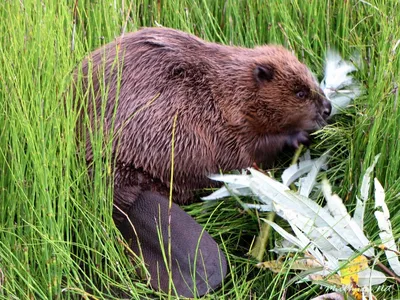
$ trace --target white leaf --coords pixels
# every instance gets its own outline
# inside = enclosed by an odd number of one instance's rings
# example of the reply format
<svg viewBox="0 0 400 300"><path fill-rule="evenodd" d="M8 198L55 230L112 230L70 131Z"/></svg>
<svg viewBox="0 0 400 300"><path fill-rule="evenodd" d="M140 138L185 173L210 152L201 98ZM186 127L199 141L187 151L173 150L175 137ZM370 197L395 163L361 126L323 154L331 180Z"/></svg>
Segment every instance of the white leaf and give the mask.
<svg viewBox="0 0 400 300"><path fill-rule="evenodd" d="M363 177L360 193L361 198L363 201L367 201L368 197L369 190L370 188L371 174L374 169L379 158L381 154L379 154L374 157L374 160L371 166L367 168L367 169Z"/></svg>
<svg viewBox="0 0 400 300"><path fill-rule="evenodd" d="M303 175L307 173L312 169L314 162L313 160L307 160L303 161L300 161L299 163L291 165L290 167L286 168L282 174L281 179L282 177L282 183L287 186L289 186L296 180Z"/></svg>
<svg viewBox="0 0 400 300"><path fill-rule="evenodd" d="M332 102L332 109L331 116L339 112L340 110L345 108L354 98L358 97L361 93L360 85L354 80L350 73L356 70L355 66L351 63L343 60L338 53L332 51L328 51L325 64L325 76L320 85L326 96Z"/></svg>
<svg viewBox="0 0 400 300"><path fill-rule="evenodd" d="M311 158L311 154L309 149L307 149L304 154L300 157L299 156L299 161L310 160Z"/></svg>
<svg viewBox="0 0 400 300"><path fill-rule="evenodd" d="M225 187L222 187L211 194L207 196L201 198L201 199L206 201L215 200L231 196L231 195L228 189L224 186Z"/></svg>
<svg viewBox="0 0 400 300"><path fill-rule="evenodd" d="M334 196L332 193L331 187L330 185L326 179L325 178L322 182L322 190L327 203L328 210L331 212L332 216L341 218L345 217L349 217L350 218L344 205L343 204L342 199L335 194Z"/></svg>
<svg viewBox="0 0 400 300"><path fill-rule="evenodd" d="M340 197L332 193L331 187L325 179L322 184L322 189L327 203L326 207L322 207L310 199L306 197L293 192L285 185L255 169L249 168L250 175L212 175L213 179L225 182L226 187L205 198L216 199L223 196L227 196L230 192L237 195L254 195L263 204L244 204L249 208L254 208L264 211L270 210L275 212L289 223L296 237L289 233L276 224L267 220L263 220L276 230L290 245L275 249L279 253L284 253L289 250L297 252L306 250L306 255L311 255L324 269L319 273L324 276L339 268L339 259L347 259L355 254L352 249L361 250L368 256L374 257L374 250L370 247L370 243L364 234L361 227L365 206L365 201L367 200L371 174L379 156L376 156L373 165L367 169L364 175L362 184L361 197L358 202L355 215L359 219L353 219L348 213ZM394 251L385 251L389 263L395 274L400 274L400 264L396 255L397 251L391 228L389 212L384 200L384 190L375 178L375 207L380 209L375 212L380 230L380 237L387 248ZM309 173L306 177L310 182L306 182L303 195L309 195L315 183L315 179L326 158L326 155L314 161L310 160L301 161L300 168L296 165L283 176L285 183L289 184L305 173ZM358 273L360 286L368 286L380 284L386 280L384 273L368 269ZM308 168L308 171L300 170L302 168Z"/></svg>
<svg viewBox="0 0 400 300"><path fill-rule="evenodd" d="M397 254L398 250L395 242L392 230L389 211L385 202L385 193L383 188L379 181L375 178L374 182L375 186L375 209L379 209L382 211L376 210L374 214L378 222L378 226L380 230L379 235L383 244L384 244L386 248L391 249L384 252L386 256L389 264L391 268L396 274L396 275L400 276L400 263Z"/></svg>
<svg viewBox="0 0 400 300"><path fill-rule="evenodd" d="M331 226L340 237L347 243L351 245L358 250L361 250L366 247L370 244L368 239L364 234L361 228L351 218L342 202L341 198L336 195L332 195L331 189L329 183L325 180L323 180L323 190L329 212L331 213L335 220L335 225ZM374 252L373 248L370 248L365 251L365 254L369 256L373 256Z"/></svg>
<svg viewBox="0 0 400 300"><path fill-rule="evenodd" d="M233 194L243 196L247 196L252 195L252 194L251 190L247 187L243 187L237 186L238 187L230 186L229 190L228 188L224 186L222 187L211 194L207 196L201 198L202 200L207 201L222 199L222 198L229 197Z"/></svg>
<svg viewBox="0 0 400 300"><path fill-rule="evenodd" d="M281 217L287 221L292 227L295 226L302 229L304 232L308 232L314 229L314 224L313 220L297 212L297 211L276 203L274 203L273 208L274 206L274 211ZM302 240L305 244L309 243L309 239L307 237L307 240L304 239Z"/></svg>
<svg viewBox="0 0 400 300"><path fill-rule="evenodd" d="M360 196L361 198L356 197L357 202L356 203L356 207L353 215L353 219L356 224L361 228L363 228L365 209L365 203L368 199L368 195L370 187L370 182L371 178L370 176L373 171L378 160L380 156L380 154L379 154L375 156L375 157L372 165L366 170L364 176L363 174L363 178L360 190Z"/></svg>
<svg viewBox="0 0 400 300"><path fill-rule="evenodd" d="M292 223L290 223L291 226L298 239L304 244L310 244L310 245L307 249L307 250L320 264L322 266L326 267L326 263L323 255L319 249L322 249L315 246L314 243L312 245L310 239L296 226ZM333 267L334 266L329 266L329 267ZM336 265L334 268L337 267Z"/></svg>
<svg viewBox="0 0 400 300"><path fill-rule="evenodd" d="M250 187L253 191L255 195L263 195L269 201L277 204L275 210L277 214L285 219L289 222L292 222L306 233L311 231L313 227L330 227L336 235L342 239L344 243L348 243L358 250L362 250L368 246L369 242L361 230L354 224L348 220L350 216L348 218L336 219L325 209L321 207L316 203L308 198L296 194L292 192L284 185L254 169L250 169L251 174L255 176L259 181L250 180ZM368 249L366 254L372 256L374 250ZM265 200L263 203L267 203Z"/></svg>
<svg viewBox="0 0 400 300"><path fill-rule="evenodd" d="M312 300L343 300L345 299L344 295L341 294L337 292L334 292L330 293L318 296L311 299Z"/></svg>
<svg viewBox="0 0 400 300"><path fill-rule="evenodd" d="M350 85L353 81L352 77L348 75L350 73L356 70L355 66L348 62L344 61L338 53L331 50L327 52L325 67L325 78L323 79L322 88L325 89L337 90L346 86Z"/></svg>
<svg viewBox="0 0 400 300"><path fill-rule="evenodd" d="M280 205L285 208L289 208L294 211L299 215L302 215L307 218L312 220L318 225L326 225L326 219L330 219L333 224L333 218L321 207L316 203L308 198L300 196L291 191L288 187L277 181L250 167L250 171L254 178L250 180L250 187L254 193L259 197L262 195L269 200L261 201L267 205L266 201L273 202Z"/></svg>
<svg viewBox="0 0 400 300"><path fill-rule="evenodd" d="M223 175L219 174L213 174L208 176L211 179L217 181L234 184L235 186L239 186L244 187L248 186L248 181L250 177L249 175L241 175L227 174Z"/></svg>
<svg viewBox="0 0 400 300"><path fill-rule="evenodd" d="M283 171L281 178L284 185L289 186L296 180L300 177L307 173L309 173L306 178L306 179L302 181L302 185L306 186L301 194L305 196L308 196L315 184L315 180L318 173L321 168L325 162L327 157L328 153L324 153L322 156L317 159L311 160L313 159L306 159L299 161L299 163L292 165Z"/></svg>
<svg viewBox="0 0 400 300"><path fill-rule="evenodd" d="M336 235L333 240L337 239L341 239L343 244L351 244L355 249L361 250L368 247L369 241L355 223L350 220L350 216L339 218L334 218L335 213L331 214L326 208L322 208L318 204L306 197L300 196L289 190L287 186L252 168L249 168L251 175L228 175L224 176L218 175L213 177L219 180L224 180L228 185L228 189L237 190L237 186L243 188L247 185L258 198L264 204L263 209L271 208L288 221L292 222L306 233L311 232L316 227L327 227L332 228L332 234ZM372 256L374 250L368 249L366 254ZM342 253L348 254L348 250ZM346 213L342 211L341 215Z"/></svg>
<svg viewBox="0 0 400 300"><path fill-rule="evenodd" d="M299 194L303 196L308 197L316 183L316 179L319 172L325 163L328 156L328 153L329 152L325 153L320 157L316 160L314 160L314 163L310 171L306 177L302 178L300 187Z"/></svg>
<svg viewBox="0 0 400 300"><path fill-rule="evenodd" d="M307 244L305 244L302 242L297 238L290 234L278 225L275 223L265 219L261 219L268 224L273 228L285 239L295 245L301 249L305 249L307 246Z"/></svg>
<svg viewBox="0 0 400 300"><path fill-rule="evenodd" d="M358 285L361 286L368 286L377 285L381 284L386 281L387 278L384 273L368 268L358 272L358 280L359 278Z"/></svg>
<svg viewBox="0 0 400 300"><path fill-rule="evenodd" d="M267 205L267 204L262 205L258 204L251 204L245 203L245 206L250 209L256 209L261 212L268 212L272 211L272 206L271 204Z"/></svg>
<svg viewBox="0 0 400 300"><path fill-rule="evenodd" d="M338 259L346 259L353 255L354 251L346 245L349 243L344 242L331 228L327 227L317 227L312 231L308 233L309 238L313 241L324 254L328 253L337 258Z"/></svg>
<svg viewBox="0 0 400 300"><path fill-rule="evenodd" d="M347 258L355 253L347 246L348 242L344 242L340 236L329 226L316 226L315 219L308 218L294 210L280 206L279 204L275 204L275 210L278 215L286 220L292 227L295 232L297 237L301 240L301 236L305 236L307 239L312 241L324 254L328 253L337 258ZM301 235L296 231L294 227L301 228Z"/></svg>

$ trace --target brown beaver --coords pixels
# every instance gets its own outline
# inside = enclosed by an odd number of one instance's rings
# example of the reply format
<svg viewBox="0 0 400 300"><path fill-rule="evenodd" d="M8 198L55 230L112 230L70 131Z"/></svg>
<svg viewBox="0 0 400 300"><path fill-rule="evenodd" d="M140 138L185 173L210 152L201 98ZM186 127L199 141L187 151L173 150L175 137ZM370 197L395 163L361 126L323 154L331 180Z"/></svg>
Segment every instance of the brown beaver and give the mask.
<svg viewBox="0 0 400 300"><path fill-rule="evenodd" d="M271 162L285 145L296 147L309 142L308 133L324 125L331 108L308 68L282 46L264 46L251 49L227 46L206 42L192 35L177 30L162 28L146 28L133 33L127 34L93 52L83 63L83 74L92 77L92 86L84 79L84 87L90 91L89 115L93 126L98 122L105 124L105 134L113 135L114 177L114 203L119 209L114 210L114 220L126 239L132 239L132 250L142 254L150 272L152 286L168 291L168 274L172 274L176 293L187 297L204 294L218 286L226 274L226 260L217 245L207 233L177 205L173 204L170 213L168 197L170 191L172 143L174 138L172 200L180 205L193 201L192 191L212 185L207 175L218 172L249 167L254 162ZM169 224L171 228L171 259L168 254ZM87 160L92 161L91 144L87 142ZM102 88L107 90L107 100L101 97ZM158 226L164 246L160 248ZM101 109L102 101L106 101L103 113ZM167 253L165 261L162 254L162 248ZM124 212L130 217L129 221L120 211Z"/></svg>

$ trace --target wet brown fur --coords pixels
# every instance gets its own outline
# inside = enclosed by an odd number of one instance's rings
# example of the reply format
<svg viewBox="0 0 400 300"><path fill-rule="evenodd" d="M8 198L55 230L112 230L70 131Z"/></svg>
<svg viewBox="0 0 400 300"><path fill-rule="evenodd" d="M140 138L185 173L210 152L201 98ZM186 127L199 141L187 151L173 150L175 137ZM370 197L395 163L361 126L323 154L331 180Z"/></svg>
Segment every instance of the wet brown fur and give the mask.
<svg viewBox="0 0 400 300"><path fill-rule="evenodd" d="M249 167L254 162L272 161L287 143L296 145L296 141L303 142L309 132L323 125L327 109L327 103L308 68L282 46L263 46L252 49L227 46L206 42L192 35L176 30L160 28L146 28L134 33L126 34L92 53L83 65L83 74L93 73L93 90L97 108L101 107L102 101L106 101L104 119L100 119L100 110L88 110L91 118L105 124L107 134L111 131L111 124L115 114L114 142L115 174L115 186L133 186L138 195L143 190L155 191L167 196L171 179L171 153L173 122L176 115L173 191L173 200L179 204L192 202L192 191L210 186L209 174ZM118 81L116 60L122 68L117 110L115 110ZM132 203L124 199L113 199L120 208L127 210ZM108 100L101 99L100 90L103 79L108 87ZM92 151L89 141L87 147L87 160L92 160ZM304 92L306 96L300 98L298 92Z"/></svg>

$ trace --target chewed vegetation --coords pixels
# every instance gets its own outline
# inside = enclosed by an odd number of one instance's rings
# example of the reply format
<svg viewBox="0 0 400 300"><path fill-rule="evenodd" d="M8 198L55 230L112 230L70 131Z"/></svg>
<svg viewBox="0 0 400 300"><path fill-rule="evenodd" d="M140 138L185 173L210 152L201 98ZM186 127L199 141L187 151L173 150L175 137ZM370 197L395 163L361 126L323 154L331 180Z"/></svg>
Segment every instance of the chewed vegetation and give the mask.
<svg viewBox="0 0 400 300"><path fill-rule="evenodd" d="M188 31L210 41L250 47L266 43L282 44L294 52L322 80L327 49L336 49L345 60L357 57L355 77L364 91L342 113L333 117L328 126L316 133L310 151L315 158L330 150L325 164L329 167L323 173L331 185L332 192L340 196L349 214L353 216L366 169L375 163L374 174L381 184L390 217L394 240L398 242L400 235L400 111L399 105L400 65L400 1L322 1L152 0L77 0L71 1L5 0L0 3L0 268L0 299L128 299L169 298L166 294L152 291L146 281L140 279L141 273L112 220L112 191L107 184L111 163L101 135L92 137L96 141L93 178L89 179L83 151L76 143L77 104L71 88L73 72L88 53L122 34L144 26L166 26ZM295 280L298 272L283 263L277 273L258 267L257 263L277 260L278 254L268 250L256 259L246 253L251 252L268 213L247 209L242 205L253 200L233 196L229 200L197 203L184 208L217 240L229 260L229 273L221 288L205 297L212 299L309 299L329 292L330 284L323 285ZM382 244L373 201L366 201L362 228L367 240L377 246ZM386 275L386 281L373 291L377 299L399 298L398 278ZM292 153L285 153L270 172L276 179L290 163ZM272 250L282 238L273 230L262 249ZM374 251L382 266L390 269L391 265L381 248L375 246ZM291 228L283 219L276 218L274 222L283 230L292 235ZM349 292L346 297L357 297ZM380 153L380 160L373 160Z"/></svg>

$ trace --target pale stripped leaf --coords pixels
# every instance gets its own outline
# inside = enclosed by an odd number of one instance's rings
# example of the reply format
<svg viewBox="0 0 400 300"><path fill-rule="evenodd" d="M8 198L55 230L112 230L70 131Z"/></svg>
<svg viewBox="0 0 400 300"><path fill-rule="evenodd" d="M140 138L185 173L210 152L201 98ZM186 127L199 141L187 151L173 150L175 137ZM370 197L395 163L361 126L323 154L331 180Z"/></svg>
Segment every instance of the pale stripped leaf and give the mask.
<svg viewBox="0 0 400 300"><path fill-rule="evenodd" d="M360 198L356 197L357 202L355 210L353 216L355 223L357 223L360 228L363 228L364 226L365 203L368 199L368 197L370 186L371 175L380 156L380 154L379 154L375 156L375 157L372 165L368 168L363 176L362 184L360 190Z"/></svg>
<svg viewBox="0 0 400 300"><path fill-rule="evenodd" d="M379 235L383 244L384 244L386 248L391 250L385 250L385 254L387 258L389 264L391 268L396 274L400 276L400 265L399 260L397 255L398 251L394 238L391 224L389 211L385 202L385 193L383 188L379 181L375 178L374 182L375 188L375 209L379 209L382 211L376 210L374 214L378 222L378 226L380 230Z"/></svg>

